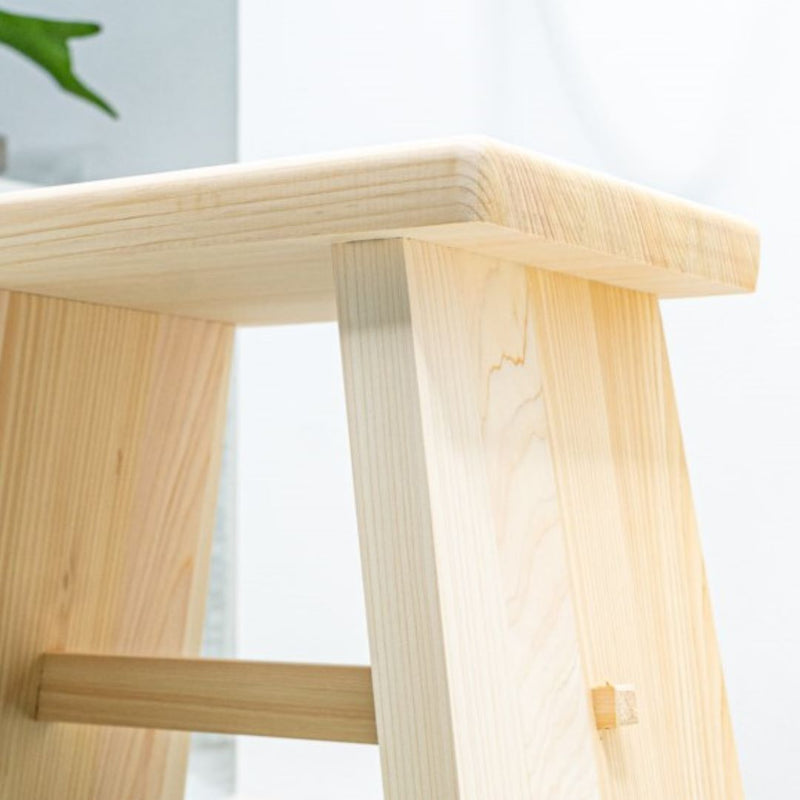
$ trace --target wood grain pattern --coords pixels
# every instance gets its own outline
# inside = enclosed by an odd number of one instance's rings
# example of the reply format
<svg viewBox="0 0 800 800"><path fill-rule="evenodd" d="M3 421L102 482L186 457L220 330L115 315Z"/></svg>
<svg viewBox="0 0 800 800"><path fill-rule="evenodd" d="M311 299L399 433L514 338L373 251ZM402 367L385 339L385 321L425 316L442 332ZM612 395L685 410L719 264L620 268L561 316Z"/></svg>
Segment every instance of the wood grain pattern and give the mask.
<svg viewBox="0 0 800 800"><path fill-rule="evenodd" d="M377 744L371 676L369 667L273 663L184 658L178 659L71 654L44 654L36 714L39 720L175 730L200 731Z"/></svg>
<svg viewBox="0 0 800 800"><path fill-rule="evenodd" d="M531 272L530 282L542 367L549 430L582 652L589 687L622 680L635 685L641 721L635 727L603 734L598 753L604 800L676 800L737 800L742 792L727 705L657 301L654 297L552 273Z"/></svg>
<svg viewBox="0 0 800 800"><path fill-rule="evenodd" d="M340 295L340 319L376 693L376 703L387 798L599 798L593 747L594 725L582 673L565 555L557 518L554 481L547 444L542 436L544 411L523 267L421 242L396 240L345 245L336 255ZM456 743L454 753L441 744L451 739Z"/></svg>
<svg viewBox="0 0 800 800"><path fill-rule="evenodd" d="M46 650L112 651L117 653L192 654L199 648L232 334L228 326L13 293L1 293L3 313L0 323L0 630L0 799L171 800L182 793L187 742L185 734L51 725L33 720L39 677L39 655Z"/></svg>
<svg viewBox="0 0 800 800"><path fill-rule="evenodd" d="M413 262L402 240L350 243L335 252L342 347L371 648L376 710L386 800L509 798L528 798L518 710L513 702L504 637L504 607L490 501L474 398L459 389L468 370L464 324L446 281L434 264Z"/></svg>
<svg viewBox="0 0 800 800"><path fill-rule="evenodd" d="M742 794L656 300L651 296L417 241L392 241L345 244L336 252L342 340L372 645L379 736L384 748L388 798L516 796L514 785L481 796L478 781L510 771L475 755L501 739L508 753L525 762L524 797L674 800L734 800ZM640 724L596 733L590 687L623 681L636 685ZM508 717L494 681L503 681L521 718ZM462 714L491 707L488 727ZM492 529L496 553L486 551L486 529ZM497 612L498 585L504 607ZM453 751L440 743L453 737ZM475 597L488 605L475 610Z"/></svg>
<svg viewBox="0 0 800 800"><path fill-rule="evenodd" d="M536 344L535 321L527 287L529 270L516 264L448 248L434 247L411 241L405 247L413 264L439 271L464 319L468 372L463 376L460 391L472 394L476 404L495 525L496 543L500 560L502 589L506 602L506 642L511 670L509 678L517 707L521 709L529 797L553 800L586 800L599 797L593 746L593 720L588 706L576 630L547 429L542 383Z"/></svg>
<svg viewBox="0 0 800 800"><path fill-rule="evenodd" d="M205 169L8 194L0 199L0 288L243 324L334 319L335 309L330 247L333 242L404 235L666 296L749 291L756 281L758 235L743 222L691 204L481 138L463 138L449 141L364 150L328 156Z"/></svg>

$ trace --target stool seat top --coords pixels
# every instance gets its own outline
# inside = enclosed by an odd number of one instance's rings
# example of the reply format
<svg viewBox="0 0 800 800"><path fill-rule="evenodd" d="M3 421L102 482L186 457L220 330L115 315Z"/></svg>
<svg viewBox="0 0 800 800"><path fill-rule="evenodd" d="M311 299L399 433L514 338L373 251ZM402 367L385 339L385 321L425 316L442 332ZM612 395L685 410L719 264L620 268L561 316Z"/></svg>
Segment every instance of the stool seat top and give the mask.
<svg viewBox="0 0 800 800"><path fill-rule="evenodd" d="M758 264L758 235L746 222L697 205L481 137L465 138L349 151L333 154L199 169L8 193L0 197L0 288L241 324L258 324L335 319L331 243L368 238L411 237L668 297L742 292L754 289Z"/></svg>

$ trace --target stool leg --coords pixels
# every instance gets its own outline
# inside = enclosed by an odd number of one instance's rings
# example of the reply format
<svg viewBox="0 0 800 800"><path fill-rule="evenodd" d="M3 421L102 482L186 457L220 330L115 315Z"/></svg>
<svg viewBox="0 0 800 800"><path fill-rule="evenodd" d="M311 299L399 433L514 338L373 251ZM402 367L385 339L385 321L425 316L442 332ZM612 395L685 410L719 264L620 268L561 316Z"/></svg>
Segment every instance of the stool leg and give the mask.
<svg viewBox="0 0 800 800"><path fill-rule="evenodd" d="M583 688L563 544L560 538L546 444L542 441L543 405L527 355L530 321L525 319L525 271L515 266L492 278L495 265L468 254L420 242L389 240L351 243L335 247L334 262L368 616L378 732L387 800L525 798L597 798L589 700ZM482 407L490 393L493 399L487 415ZM491 283L488 303L483 297L487 279ZM504 463L490 466L487 455Z"/></svg>
<svg viewBox="0 0 800 800"><path fill-rule="evenodd" d="M634 728L602 735L598 757L604 796L612 800L674 800L738 800L743 796L726 696L658 304L654 296L552 273L531 271L530 284L549 421L549 435L558 482L564 538L570 564L584 667L590 687L616 681L636 686L639 723Z"/></svg>
<svg viewBox="0 0 800 800"><path fill-rule="evenodd" d="M387 800L515 798L569 800L729 800L742 795L656 298L419 241L385 239L334 246L334 264L373 666L376 713Z"/></svg>
<svg viewBox="0 0 800 800"><path fill-rule="evenodd" d="M230 326L17 293L0 293L0 607L2 615L0 630L0 799L5 800L107 800L111 798L170 800L182 796L188 736L169 732L104 728L34 721L39 655L45 651L155 655L196 654L200 645L210 540L214 514L232 335Z"/></svg>

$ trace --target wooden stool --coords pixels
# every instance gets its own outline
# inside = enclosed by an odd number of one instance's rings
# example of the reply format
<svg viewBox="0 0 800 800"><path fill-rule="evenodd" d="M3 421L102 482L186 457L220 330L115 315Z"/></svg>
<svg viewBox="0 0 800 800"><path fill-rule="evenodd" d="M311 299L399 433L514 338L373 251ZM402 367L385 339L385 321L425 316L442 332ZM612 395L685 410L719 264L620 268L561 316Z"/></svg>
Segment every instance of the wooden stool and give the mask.
<svg viewBox="0 0 800 800"><path fill-rule="evenodd" d="M195 171L43 190L0 198L0 609L0 799L5 800L175 800L183 789L187 737L171 728L380 743L386 800L735 800L742 793L656 298L750 291L757 275L757 235L747 225L711 211L477 138L435 144ZM371 668L207 661L198 658L233 326L337 319L340 325L372 659Z"/></svg>

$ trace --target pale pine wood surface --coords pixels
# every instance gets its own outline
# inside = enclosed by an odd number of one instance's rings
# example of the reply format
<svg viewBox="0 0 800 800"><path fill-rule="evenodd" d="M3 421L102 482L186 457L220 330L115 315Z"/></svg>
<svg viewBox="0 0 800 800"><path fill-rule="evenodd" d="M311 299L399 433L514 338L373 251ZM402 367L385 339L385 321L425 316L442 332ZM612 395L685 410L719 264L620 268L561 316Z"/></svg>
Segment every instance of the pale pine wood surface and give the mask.
<svg viewBox="0 0 800 800"><path fill-rule="evenodd" d="M506 603L504 633L511 670L508 677L515 701L522 714L522 732L528 778L528 797L552 800L587 800L599 797L592 742L594 723L588 704L579 651L555 483L548 440L541 373L536 348L535 320L527 288L527 270L520 265L465 252L411 241L405 246L417 271L439 275L464 321L467 372L463 375L460 391L474 397L492 506L502 592Z"/></svg>
<svg viewBox="0 0 800 800"><path fill-rule="evenodd" d="M370 637L376 712L386 799L476 800L488 797L529 798L528 781L522 744L520 709L515 705L505 640L505 609L475 397L461 388L470 371L465 324L458 297L453 298L447 277L426 252L422 260L400 240L346 244L335 252L342 348Z"/></svg>
<svg viewBox="0 0 800 800"><path fill-rule="evenodd" d="M638 711L636 698L635 687L621 684L615 685L607 684L592 689L592 701L596 725L599 730L609 730L626 725L636 724L638 720Z"/></svg>
<svg viewBox="0 0 800 800"><path fill-rule="evenodd" d="M731 800L742 794L657 305L654 297L420 242L396 241L348 244L337 251L343 348L375 675L378 725L392 798L512 796L513 786L485 795L462 780L499 767L458 753L478 752L502 730L504 748L523 746L525 796L602 798L606 800ZM635 685L639 724L597 733L591 705L591 688L607 683ZM488 680L504 681L521 716L486 726L461 714L500 699L486 688ZM451 508L438 529L419 511L457 494L471 509L468 521ZM477 549L475 520L493 529L497 553ZM431 746L443 736L442 720L452 727L455 752ZM409 770L427 754L435 761L421 779ZM473 605L476 596L490 603L493 622ZM498 619L495 605L498 588L505 606ZM452 784L435 784L452 767ZM501 638L486 633L492 625L502 626ZM433 598L441 610L421 608ZM492 519L486 519L486 491Z"/></svg>
<svg viewBox="0 0 800 800"><path fill-rule="evenodd" d="M548 414L548 425L588 687L610 682L635 684L639 722L634 726L602 734L598 751L604 800L736 800L742 793L727 704L657 302L654 297L552 273L531 272L530 283Z"/></svg>
<svg viewBox="0 0 800 800"><path fill-rule="evenodd" d="M37 718L43 720L177 730L201 731L377 744L370 667L235 661L184 658L180 659L50 653L43 656L40 687L37 704Z"/></svg>
<svg viewBox="0 0 800 800"><path fill-rule="evenodd" d="M756 280L758 237L747 224L716 212L482 138L474 137L256 164L213 168L8 194L0 198L0 288L244 324L334 319L335 305L329 245L336 241L404 235L667 296L749 291Z"/></svg>
<svg viewBox="0 0 800 800"><path fill-rule="evenodd" d="M0 702L0 799L31 800L171 800L182 795L187 741L185 734L58 725L33 720L42 651L70 649L121 653L192 654L199 648L232 333L228 326L12 293L0 293L0 581Z"/></svg>

